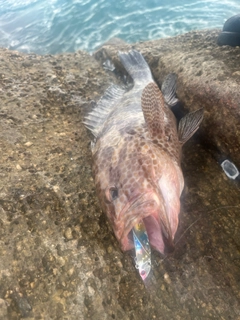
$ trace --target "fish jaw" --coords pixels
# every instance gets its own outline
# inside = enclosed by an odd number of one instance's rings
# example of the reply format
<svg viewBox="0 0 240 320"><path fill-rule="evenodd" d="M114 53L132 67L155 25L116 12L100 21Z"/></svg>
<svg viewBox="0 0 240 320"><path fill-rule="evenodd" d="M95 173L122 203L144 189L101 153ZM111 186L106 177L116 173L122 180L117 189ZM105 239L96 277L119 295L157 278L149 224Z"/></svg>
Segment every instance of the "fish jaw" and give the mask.
<svg viewBox="0 0 240 320"><path fill-rule="evenodd" d="M159 252L163 254L170 251L169 247L173 248L173 235L164 199L162 195L155 191L151 191L139 196L138 199L132 200L123 210L113 224L114 231L123 251L127 251L134 248L131 232L134 226L142 221L144 223L151 246ZM177 216L177 223L178 221L178 216L180 208L180 201L176 199L175 215ZM170 238L166 242L166 236L164 231L165 229ZM164 229L163 227L163 216L168 220L164 224ZM131 204L134 203L134 206Z"/></svg>
<svg viewBox="0 0 240 320"><path fill-rule="evenodd" d="M160 222L156 219L154 214L151 214L142 219L137 219L132 223L132 227L129 232L129 233L125 232L121 238L118 237L118 233L115 233L118 240L119 240L121 247L122 251L126 251L130 250L134 248L134 244L132 240L131 232L133 228L133 226L137 224L141 221L143 222L147 231L147 233L151 247L152 247L159 252L163 254L165 253L165 245L161 228Z"/></svg>
<svg viewBox="0 0 240 320"><path fill-rule="evenodd" d="M184 180L182 172L179 166L172 162L167 162L164 173L159 180L158 183L159 188L164 201L167 214L172 233L172 237L174 238L176 232L178 227L178 220L180 209L180 198L182 191L184 187Z"/></svg>

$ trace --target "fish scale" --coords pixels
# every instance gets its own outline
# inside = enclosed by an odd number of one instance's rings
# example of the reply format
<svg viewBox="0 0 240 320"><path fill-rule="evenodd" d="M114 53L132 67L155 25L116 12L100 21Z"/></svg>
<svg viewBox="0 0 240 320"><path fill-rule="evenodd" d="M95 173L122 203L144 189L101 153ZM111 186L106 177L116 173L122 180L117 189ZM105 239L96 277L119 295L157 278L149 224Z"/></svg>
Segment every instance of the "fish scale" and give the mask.
<svg viewBox="0 0 240 320"><path fill-rule="evenodd" d="M180 162L182 145L191 137L198 128L203 118L203 108L188 114L180 120L178 128L171 107L178 101L176 97L176 84L177 78L174 73L167 76L162 86L162 93L154 81L149 67L141 53L132 49L129 53L119 52L119 59L133 80L133 87L129 90L113 85L109 88L93 110L84 120L86 127L91 130L94 137L92 142L93 170L97 192L102 209L106 213L118 241L123 251L135 248L136 254L136 262L141 276L144 280L151 269L151 247L162 253L172 251L174 246L174 238L178 225L178 218L180 210L180 198L184 183Z"/></svg>

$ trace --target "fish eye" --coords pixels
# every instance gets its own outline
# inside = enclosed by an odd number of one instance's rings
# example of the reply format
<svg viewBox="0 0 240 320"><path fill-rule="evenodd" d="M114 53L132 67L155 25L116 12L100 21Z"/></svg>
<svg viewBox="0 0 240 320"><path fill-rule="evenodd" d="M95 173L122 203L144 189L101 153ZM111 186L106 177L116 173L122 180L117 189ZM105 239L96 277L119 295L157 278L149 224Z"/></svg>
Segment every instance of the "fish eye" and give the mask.
<svg viewBox="0 0 240 320"><path fill-rule="evenodd" d="M115 187L111 187L109 190L111 197L111 198L113 201L117 199L118 197L118 189Z"/></svg>
<svg viewBox="0 0 240 320"><path fill-rule="evenodd" d="M117 199L118 197L118 189L115 187L111 187L107 189L106 192L106 197L109 202L111 202Z"/></svg>

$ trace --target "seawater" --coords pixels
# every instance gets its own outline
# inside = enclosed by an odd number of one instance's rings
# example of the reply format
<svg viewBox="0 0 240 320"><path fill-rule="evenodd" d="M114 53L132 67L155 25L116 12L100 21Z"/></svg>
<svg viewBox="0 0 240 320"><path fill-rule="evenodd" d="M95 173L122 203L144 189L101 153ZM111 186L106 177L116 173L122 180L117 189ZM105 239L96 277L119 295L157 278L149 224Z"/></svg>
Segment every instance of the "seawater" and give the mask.
<svg viewBox="0 0 240 320"><path fill-rule="evenodd" d="M103 0L0 0L0 46L20 51L44 54L52 54L64 52L71 52L81 49L91 52L112 37L118 37L130 43L159 38L174 36L192 30L210 28L222 28L225 20L235 14L240 13L240 0L211 0L207 1L203 0Z"/></svg>

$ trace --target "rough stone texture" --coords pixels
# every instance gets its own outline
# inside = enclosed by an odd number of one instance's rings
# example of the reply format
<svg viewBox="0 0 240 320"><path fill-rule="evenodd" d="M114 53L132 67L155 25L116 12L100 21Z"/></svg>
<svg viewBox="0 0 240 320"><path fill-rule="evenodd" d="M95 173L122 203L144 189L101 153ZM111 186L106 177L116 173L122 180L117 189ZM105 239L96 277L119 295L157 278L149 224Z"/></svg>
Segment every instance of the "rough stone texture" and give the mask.
<svg viewBox="0 0 240 320"><path fill-rule="evenodd" d="M14 51L0 49L0 150L0 319L154 319L240 319L240 280L239 276L240 258L239 246L240 210L239 183L228 180L208 149L198 141L208 139L221 150L226 151L237 161L239 156L233 152L232 138L237 142L235 148L239 148L239 107L235 102L238 96L233 84L238 84L239 74L238 48L217 48L213 42L218 33L206 31L187 34L180 37L135 45L147 56L159 83L167 72L174 71L179 75L179 98L185 102L186 107L204 105L206 109L206 117L201 133L185 145L183 157L183 168L186 184L182 199L182 208L175 252L170 256L164 258L154 252L152 256L153 270L150 283L144 286L135 268L131 254L122 253L104 214L100 211L91 174L90 136L82 125L83 114L91 107L91 101L99 98L110 83L118 81L113 73L103 70L100 64L87 53L81 52L52 56L25 55ZM217 65L222 66L214 81L212 71L218 69ZM197 54L206 51L206 59ZM114 47L107 47L108 52L114 52ZM221 123L221 133L217 127L217 123Z"/></svg>

